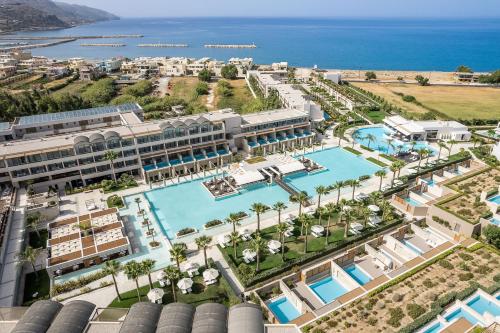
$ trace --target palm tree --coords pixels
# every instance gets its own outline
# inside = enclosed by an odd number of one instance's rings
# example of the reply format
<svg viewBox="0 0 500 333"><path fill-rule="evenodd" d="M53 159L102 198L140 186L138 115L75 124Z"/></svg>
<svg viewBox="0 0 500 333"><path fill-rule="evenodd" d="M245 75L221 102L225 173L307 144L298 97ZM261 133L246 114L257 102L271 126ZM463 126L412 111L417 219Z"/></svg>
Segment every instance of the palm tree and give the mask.
<svg viewBox="0 0 500 333"><path fill-rule="evenodd" d="M151 277L151 273L153 272L156 261L152 259L146 259L141 262L143 273L143 274L148 275L148 279L150 287L151 290L153 287L152 279Z"/></svg>
<svg viewBox="0 0 500 333"><path fill-rule="evenodd" d="M275 203L272 208L276 211L278 212L278 225L281 224L281 215L282 211L286 209L287 207L284 202L279 201Z"/></svg>
<svg viewBox="0 0 500 333"><path fill-rule="evenodd" d="M281 243L281 251L282 261L284 261L284 248L285 234L288 229L288 227L287 225L283 223L279 223L276 227L276 232L279 233L279 239Z"/></svg>
<svg viewBox="0 0 500 333"><path fill-rule="evenodd" d="M322 220L323 216L327 214L327 209L324 207L319 207L319 209L317 209L318 219L318 224L321 225L322 225Z"/></svg>
<svg viewBox="0 0 500 333"><path fill-rule="evenodd" d="M251 240L250 244L249 245L251 250L255 252L256 254L256 272L259 272L260 268L260 256L262 251L265 247L265 243L260 234L256 234L255 238Z"/></svg>
<svg viewBox="0 0 500 333"><path fill-rule="evenodd" d="M104 155L104 159L110 162L110 166L111 166L113 180L116 182L116 178L114 166L114 161L119 157L118 153L114 152L115 151L108 150Z"/></svg>
<svg viewBox="0 0 500 333"><path fill-rule="evenodd" d="M141 298L138 280L143 274L143 267L141 264L134 260L127 262L124 266L124 272L126 275L128 279L133 280L135 281L138 300L140 302Z"/></svg>
<svg viewBox="0 0 500 333"><path fill-rule="evenodd" d="M227 219L226 217L226 222L229 223L231 223L233 227L233 232L236 232L236 226L239 225L240 225L240 217L239 215L235 213L231 213Z"/></svg>
<svg viewBox="0 0 500 333"><path fill-rule="evenodd" d="M299 215L301 215L302 211L302 207L306 204L309 199L310 199L307 193L308 192L302 191L290 196L290 201L295 203L299 203Z"/></svg>
<svg viewBox="0 0 500 333"><path fill-rule="evenodd" d="M32 248L31 246L27 246L24 250L17 255L18 258L21 264L27 263L31 264L33 271L35 274L36 279L38 279L38 274L35 267L36 261L42 252L42 248Z"/></svg>
<svg viewBox="0 0 500 333"><path fill-rule="evenodd" d="M396 162L393 162L390 167L391 168L389 168L392 173L393 171L393 176L391 182L391 189L394 185L394 183L396 176L396 174L398 170L398 166L397 166Z"/></svg>
<svg viewBox="0 0 500 333"><path fill-rule="evenodd" d="M421 171L420 170L421 162L423 158L427 153L427 149L425 148L419 148L417 152L419 156L419 161L417 169L417 172Z"/></svg>
<svg viewBox="0 0 500 333"><path fill-rule="evenodd" d="M239 240L239 233L235 231L229 234L229 237L232 243L233 247L233 252L234 258L236 261L237 257L237 244Z"/></svg>
<svg viewBox="0 0 500 333"><path fill-rule="evenodd" d="M352 146L353 150L356 142L356 140L362 140L365 138L357 131L352 134Z"/></svg>
<svg viewBox="0 0 500 333"><path fill-rule="evenodd" d="M79 229L82 232L84 237L88 236L89 230L92 228L91 221L83 221L85 222L80 222L72 227L75 229Z"/></svg>
<svg viewBox="0 0 500 333"><path fill-rule="evenodd" d="M331 222L332 215L333 215L337 208L337 206L332 203L329 203L325 205L325 206L328 216L327 225L325 233L325 245L328 245L328 240Z"/></svg>
<svg viewBox="0 0 500 333"><path fill-rule="evenodd" d="M209 268L208 264L207 255L206 251L208 246L209 246L212 241L212 238L204 235L205 236L201 236L195 239L195 242L198 247L198 249L203 249L205 267Z"/></svg>
<svg viewBox="0 0 500 333"><path fill-rule="evenodd" d="M458 143L456 140L449 140L448 143L449 144L448 157L449 158L451 154L453 146L454 145Z"/></svg>
<svg viewBox="0 0 500 333"><path fill-rule="evenodd" d="M390 203L386 200L383 200L380 205L380 207L382 211L382 220L386 221L390 215L392 211L392 207Z"/></svg>
<svg viewBox="0 0 500 333"><path fill-rule="evenodd" d="M393 141L395 140L390 138L386 140L387 146L387 154L389 154L390 148L393 148L394 150L394 146Z"/></svg>
<svg viewBox="0 0 500 333"><path fill-rule="evenodd" d="M445 143L441 141L438 142L439 150L437 159L439 160L441 155L441 153L443 148L447 149L447 147Z"/></svg>
<svg viewBox="0 0 500 333"><path fill-rule="evenodd" d="M397 175L398 179L399 178L401 170L405 165L405 163L403 161L399 160L397 161L395 161L394 164L397 169L398 174Z"/></svg>
<svg viewBox="0 0 500 333"><path fill-rule="evenodd" d="M363 223L365 229L367 225L370 216L371 215L371 211L368 207L364 206L359 206L357 212L358 216L363 219Z"/></svg>
<svg viewBox="0 0 500 333"><path fill-rule="evenodd" d="M381 187L382 187L383 180L387 173L385 170L382 169L375 172L375 176L380 177L379 190L380 191L381 191Z"/></svg>
<svg viewBox="0 0 500 333"><path fill-rule="evenodd" d="M365 140L367 140L368 143L367 146L369 149L371 144L372 143L376 141L376 136L370 133L366 135Z"/></svg>
<svg viewBox="0 0 500 333"><path fill-rule="evenodd" d="M411 144L411 149L409 150L413 151L415 146L417 145L417 142L416 141L412 141Z"/></svg>
<svg viewBox="0 0 500 333"><path fill-rule="evenodd" d="M140 214L142 210L140 206L141 202L141 198L140 197L136 197L134 200L137 205L138 209L138 213Z"/></svg>
<svg viewBox="0 0 500 333"><path fill-rule="evenodd" d="M180 271L180 261L184 259L185 258L186 250L187 249L186 244L182 243L175 243L177 244L173 244L172 248L168 251L173 259L175 259L177 267Z"/></svg>
<svg viewBox="0 0 500 333"><path fill-rule="evenodd" d="M176 283L181 277L182 276L180 270L176 267L172 265L168 265L164 270L166 278L169 280L172 287L172 291L173 299L174 302L177 302L176 287Z"/></svg>
<svg viewBox="0 0 500 333"><path fill-rule="evenodd" d="M36 232L38 239L41 239L40 233L38 227L42 216L40 212L37 212L33 213L29 213L26 218L26 222L27 226Z"/></svg>
<svg viewBox="0 0 500 333"><path fill-rule="evenodd" d="M257 216L257 233L260 233L260 215L265 212L266 208L267 208L266 205L265 205L261 203L253 203L250 210L256 214Z"/></svg>
<svg viewBox="0 0 500 333"><path fill-rule="evenodd" d="M317 210L319 210L321 202L321 199L322 195L325 195L329 193L329 191L328 187L322 185L315 187L315 190L318 196L318 199Z"/></svg>
<svg viewBox="0 0 500 333"><path fill-rule="evenodd" d="M104 270L105 274L110 275L112 276L113 282L117 296L119 301L122 301L121 296L119 292L117 284L116 277L122 269L121 263L115 260L109 260L104 263L103 268L103 272Z"/></svg>
<svg viewBox="0 0 500 333"><path fill-rule="evenodd" d="M353 180L349 180L349 184L352 188L352 200L354 200L355 192L356 187L360 185L360 181L355 179L351 179Z"/></svg>
<svg viewBox="0 0 500 333"><path fill-rule="evenodd" d="M375 192L371 192L369 195L369 202L374 205L377 205L379 202L383 197L382 193L379 191Z"/></svg>
<svg viewBox="0 0 500 333"><path fill-rule="evenodd" d="M346 187L346 183L347 182L339 180L341 181L337 181L332 185L332 189L337 190L337 199L336 204L338 205L340 198L341 190L345 185Z"/></svg>
<svg viewBox="0 0 500 333"><path fill-rule="evenodd" d="M304 250L304 254L308 253L307 252L308 242L308 236L309 228L311 227L312 223L312 219L311 217L306 215L306 216L303 222L303 226L305 229L305 240L304 238L305 243Z"/></svg>
<svg viewBox="0 0 500 333"><path fill-rule="evenodd" d="M342 214L345 220L344 238L347 238L348 236L348 231L350 227L350 222L352 218L352 214L351 210L342 210L341 214Z"/></svg>

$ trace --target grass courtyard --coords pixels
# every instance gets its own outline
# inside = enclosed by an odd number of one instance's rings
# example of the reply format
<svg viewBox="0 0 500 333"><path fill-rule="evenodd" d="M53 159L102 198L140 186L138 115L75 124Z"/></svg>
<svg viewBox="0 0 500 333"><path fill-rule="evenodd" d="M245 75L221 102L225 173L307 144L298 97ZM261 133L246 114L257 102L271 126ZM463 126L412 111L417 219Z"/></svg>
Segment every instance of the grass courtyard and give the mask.
<svg viewBox="0 0 500 333"><path fill-rule="evenodd" d="M486 87L460 87L438 86L423 86L395 83L378 83L356 82L352 85L360 87L384 98L389 102L403 109L409 113L417 116L425 114L429 111L426 107L436 110L454 119L494 119L498 117L492 110L498 110L500 107L500 96L498 89ZM399 94L414 96L424 107L411 102L405 102Z"/></svg>
<svg viewBox="0 0 500 333"><path fill-rule="evenodd" d="M428 323L437 316L431 312L434 308L438 314L441 308L474 291L480 286L497 290L500 285L499 264L500 257L497 251L484 247L474 251L461 248L448 252L449 255L426 267L421 265L422 269L416 268L414 272L394 285L385 289L381 288L354 302L317 320L313 325L302 329L307 332L397 332L417 319L421 322L426 313L430 313ZM424 319L422 326L427 323Z"/></svg>

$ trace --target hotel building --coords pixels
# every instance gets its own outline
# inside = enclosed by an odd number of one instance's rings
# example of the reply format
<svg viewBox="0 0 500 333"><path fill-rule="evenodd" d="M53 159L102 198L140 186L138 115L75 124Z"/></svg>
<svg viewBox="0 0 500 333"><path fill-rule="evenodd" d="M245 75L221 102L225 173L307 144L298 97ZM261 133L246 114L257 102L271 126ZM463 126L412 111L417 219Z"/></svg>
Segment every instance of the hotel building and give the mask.
<svg viewBox="0 0 500 333"><path fill-rule="evenodd" d="M228 109L207 113L152 122L143 122L143 111L137 103L31 116L18 118L12 123L0 123L0 184L19 187L33 180L35 188L42 189L52 185L58 188L83 186L110 179L113 172L109 161L105 159L105 152L112 149L119 157L113 161L114 171L118 177L124 172L149 181L189 174L230 163L233 153L252 154L256 152L269 153L313 143L315 135L312 129L318 118L313 112L291 108L269 111L242 116Z"/></svg>

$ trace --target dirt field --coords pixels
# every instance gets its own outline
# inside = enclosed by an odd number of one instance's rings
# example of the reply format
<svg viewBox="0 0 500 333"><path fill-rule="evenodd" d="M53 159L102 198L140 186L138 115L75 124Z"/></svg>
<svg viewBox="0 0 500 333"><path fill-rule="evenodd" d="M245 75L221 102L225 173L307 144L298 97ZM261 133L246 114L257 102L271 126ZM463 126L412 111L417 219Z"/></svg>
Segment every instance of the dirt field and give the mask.
<svg viewBox="0 0 500 333"><path fill-rule="evenodd" d="M436 263L419 272L400 283L387 289L371 298L367 297L355 302L340 310L334 312L321 320L322 324L315 326L321 328L323 332L395 332L413 321L410 315L410 311L406 306L411 303L413 307L420 307L420 315L430 310L430 305L436 298L453 291L461 291L469 286L469 281L475 281L485 286L493 285L493 277L499 270L499 256L485 249L481 249L474 252L469 252L465 250L459 250L443 260L447 265ZM390 314L399 311L398 319L389 320Z"/></svg>
<svg viewBox="0 0 500 333"><path fill-rule="evenodd" d="M428 112L425 108L414 103L403 101L401 96L395 93L414 96L416 100L425 106L441 112L454 119L494 119L499 117L500 103L500 89L484 87L460 87L438 86L430 86L424 87L415 85L392 83L378 83L356 82L351 84L353 84L383 97L387 100L396 105L411 113L420 114Z"/></svg>

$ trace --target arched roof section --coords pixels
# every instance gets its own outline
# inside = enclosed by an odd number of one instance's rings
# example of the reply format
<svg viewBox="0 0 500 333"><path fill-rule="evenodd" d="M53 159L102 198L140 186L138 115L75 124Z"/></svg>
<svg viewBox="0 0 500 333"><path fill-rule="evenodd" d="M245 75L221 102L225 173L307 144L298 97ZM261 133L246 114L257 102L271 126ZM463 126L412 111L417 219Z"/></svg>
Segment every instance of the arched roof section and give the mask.
<svg viewBox="0 0 500 333"><path fill-rule="evenodd" d="M161 130L166 129L164 128L169 128L173 127L171 123L169 122L162 122L159 126Z"/></svg>
<svg viewBox="0 0 500 333"><path fill-rule="evenodd" d="M50 300L41 300L43 301L38 301L31 305L30 307L18 322L14 328L10 333L45 333L51 324L52 322L63 306L61 303Z"/></svg>
<svg viewBox="0 0 500 333"><path fill-rule="evenodd" d="M76 144L84 142L88 143L89 142L89 138L85 136L81 135L74 138L74 144Z"/></svg>
<svg viewBox="0 0 500 333"><path fill-rule="evenodd" d="M51 325L47 332L48 333L65 333L69 332L74 333L82 333L85 329L94 310L96 306L92 303L86 301L80 300L76 300L70 302L63 307Z"/></svg>
<svg viewBox="0 0 500 333"><path fill-rule="evenodd" d="M120 136L117 132L113 131L108 131L103 134L103 135L106 140L109 140L107 139L115 137L120 138Z"/></svg>
<svg viewBox="0 0 500 333"><path fill-rule="evenodd" d="M191 304L175 303L170 303L164 307L161 313L157 328L156 333L191 333L193 318L195 312L195 308Z"/></svg>
<svg viewBox="0 0 500 333"><path fill-rule="evenodd" d="M104 141L104 136L102 134L98 133L94 133L89 136L89 141L92 142L100 141Z"/></svg>
<svg viewBox="0 0 500 333"><path fill-rule="evenodd" d="M228 313L227 309L224 305L216 303L205 303L197 307L193 320L192 333L222 333L227 332L227 317Z"/></svg>
<svg viewBox="0 0 500 333"><path fill-rule="evenodd" d="M264 324L263 317L261 309L258 305L249 303L243 303L234 306L230 308L228 318L228 333L264 333Z"/></svg>
<svg viewBox="0 0 500 333"><path fill-rule="evenodd" d="M206 118L202 116L200 116L197 120L198 123L200 124L209 123L209 120Z"/></svg>
<svg viewBox="0 0 500 333"><path fill-rule="evenodd" d="M161 312L162 306L158 304L154 303L146 302L141 302L133 305L130 309L123 323L119 332L122 333L154 333L156 330L157 323Z"/></svg>
<svg viewBox="0 0 500 333"><path fill-rule="evenodd" d="M177 120L175 121L171 124L175 127L181 127L179 126L185 127L185 123L181 121Z"/></svg>

